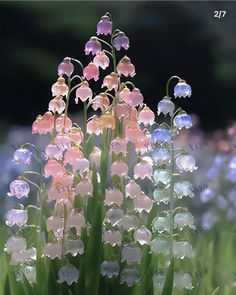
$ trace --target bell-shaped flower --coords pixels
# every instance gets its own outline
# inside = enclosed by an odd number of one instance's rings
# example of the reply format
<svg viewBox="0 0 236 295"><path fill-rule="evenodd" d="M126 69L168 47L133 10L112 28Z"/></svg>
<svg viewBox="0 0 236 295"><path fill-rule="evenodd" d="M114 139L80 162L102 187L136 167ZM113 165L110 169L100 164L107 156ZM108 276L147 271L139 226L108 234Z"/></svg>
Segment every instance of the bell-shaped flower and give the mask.
<svg viewBox="0 0 236 295"><path fill-rule="evenodd" d="M93 134L98 135L102 133L101 125L100 124L100 120L97 116L93 116L92 119L91 118L87 124L87 130L88 134Z"/></svg>
<svg viewBox="0 0 236 295"><path fill-rule="evenodd" d="M190 97L192 93L192 91L190 85L187 84L184 80L180 80L174 88L174 94L175 98L180 97L178 98L185 97L183 98Z"/></svg>
<svg viewBox="0 0 236 295"><path fill-rule="evenodd" d="M125 128L125 138L129 141L130 141L135 144L138 142L139 138L144 136L144 134L142 130L140 128L136 123L131 121L129 125Z"/></svg>
<svg viewBox="0 0 236 295"><path fill-rule="evenodd" d="M66 227L69 229L74 227L76 229L77 233L77 235L81 235L81 229L86 227L85 218L83 212L79 213L75 212L71 212L69 216L67 218L66 223Z"/></svg>
<svg viewBox="0 0 236 295"><path fill-rule="evenodd" d="M120 207L122 205L123 201L123 194L119 189L115 188L114 189L106 190L105 198L104 203L105 205L110 206L114 204Z"/></svg>
<svg viewBox="0 0 236 295"><path fill-rule="evenodd" d="M25 249L20 252L13 252L11 255L10 265L15 265L13 266L20 265L25 265L23 264L28 263L33 260L36 260L37 252L36 253L36 248L32 248L30 249Z"/></svg>
<svg viewBox="0 0 236 295"><path fill-rule="evenodd" d="M152 140L153 144L157 144L161 145L161 146L166 144L170 144L172 140L172 136L170 131L166 129L162 128L156 128L152 133Z"/></svg>
<svg viewBox="0 0 236 295"><path fill-rule="evenodd" d="M153 125L153 124L155 120L155 114L151 111L149 107L145 106L140 112L138 116L138 120L139 124L142 123L145 125L143 126Z"/></svg>
<svg viewBox="0 0 236 295"><path fill-rule="evenodd" d="M109 35L107 34L111 35L112 31L112 23L108 15L103 15L105 16L102 16L100 21L99 21L97 25L97 29L96 34L98 35L102 34L100 35Z"/></svg>
<svg viewBox="0 0 236 295"><path fill-rule="evenodd" d="M195 197L194 196L193 190L193 186L190 182L186 181L182 181L174 183L174 196L180 199L184 196L189 196L191 198Z"/></svg>
<svg viewBox="0 0 236 295"><path fill-rule="evenodd" d="M135 143L135 150L136 152L141 154L142 155L148 152L148 151L152 150L151 139L151 134L149 132L145 132L145 134L144 134L140 137L138 139Z"/></svg>
<svg viewBox="0 0 236 295"><path fill-rule="evenodd" d="M130 180L128 184L126 185L125 190L126 197L130 197L132 199L137 198L135 197L140 196L141 192L141 188L134 180Z"/></svg>
<svg viewBox="0 0 236 295"><path fill-rule="evenodd" d="M19 199L23 197L28 197L29 191L30 193L30 188L28 183L26 181L22 180L15 180L11 182L10 187L10 192L6 194L9 196L14 196L18 198Z"/></svg>
<svg viewBox="0 0 236 295"><path fill-rule="evenodd" d="M106 213L105 217L105 221L109 223L113 226L119 225L120 224L122 219L124 215L124 214L123 210L122 210L118 208L110 208Z"/></svg>
<svg viewBox="0 0 236 295"><path fill-rule="evenodd" d="M188 273L184 273L180 272L182 273L174 273L174 287L179 290L183 290L185 289L192 290L194 288L192 284L192 278L190 274Z"/></svg>
<svg viewBox="0 0 236 295"><path fill-rule="evenodd" d="M153 150L152 157L154 161L157 166L169 165L171 162L171 152L167 149L163 148L160 148Z"/></svg>
<svg viewBox="0 0 236 295"><path fill-rule="evenodd" d="M170 232L170 220L168 216L163 217L161 216L157 216L159 217L155 217L152 222L152 230L153 234L155 232L163 233L165 231Z"/></svg>
<svg viewBox="0 0 236 295"><path fill-rule="evenodd" d="M159 116L162 112L165 116L168 114L172 115L174 111L175 107L174 103L169 99L169 98L165 97L158 103L158 114Z"/></svg>
<svg viewBox="0 0 236 295"><path fill-rule="evenodd" d="M90 180L88 179L87 179L80 181L76 186L75 191L76 189L76 193L81 194L79 195L83 198L86 196L90 196L88 195L92 196L93 192L93 186Z"/></svg>
<svg viewBox="0 0 236 295"><path fill-rule="evenodd" d="M64 157L64 165L68 164L73 165L73 164L75 160L75 159L83 157L83 154L80 149L79 149L75 147L72 147L70 148L65 152Z"/></svg>
<svg viewBox="0 0 236 295"><path fill-rule="evenodd" d="M63 150L60 149L58 145L52 143L52 144L47 145L45 149L45 153L46 159L47 159L54 160L52 159L61 160L62 158Z"/></svg>
<svg viewBox="0 0 236 295"><path fill-rule="evenodd" d="M103 81L102 88L105 87L109 90L111 91L113 89L117 90L119 81L118 80L117 74L114 72L112 72L112 73L106 76Z"/></svg>
<svg viewBox="0 0 236 295"><path fill-rule="evenodd" d="M74 257L78 255L76 254L82 255L84 252L84 244L82 240L80 239L67 239L65 242L65 254L67 254L72 253L70 254Z"/></svg>
<svg viewBox="0 0 236 295"><path fill-rule="evenodd" d="M94 149L90 155L89 158L90 163L92 167L93 167L95 163L95 165L97 168L100 167L101 159L101 151L98 147L94 147Z"/></svg>
<svg viewBox="0 0 236 295"><path fill-rule="evenodd" d="M83 72L84 78L89 81L89 80L94 79L94 81L97 81L99 78L99 71L98 67L93 63L91 62L84 68Z"/></svg>
<svg viewBox="0 0 236 295"><path fill-rule="evenodd" d="M17 149L14 153L13 158L13 162L18 165L21 164L30 165L31 162L32 152L27 149L23 148L21 148Z"/></svg>
<svg viewBox="0 0 236 295"><path fill-rule="evenodd" d="M54 232L62 230L64 227L64 218L57 216L53 216L49 217L46 221L46 226L48 233L51 229Z"/></svg>
<svg viewBox="0 0 236 295"><path fill-rule="evenodd" d="M141 193L141 195L136 197L134 200L134 210L140 213L143 211L145 211L149 213L151 210L153 205L153 201L146 195L143 193Z"/></svg>
<svg viewBox="0 0 236 295"><path fill-rule="evenodd" d="M159 290L163 290L164 284L166 280L166 276L163 274L155 274L153 277L153 283L156 289L157 288Z"/></svg>
<svg viewBox="0 0 236 295"><path fill-rule="evenodd" d="M122 224L123 229L127 231L131 231L138 228L139 224L139 222L140 222L138 217L134 215L124 215L122 218L121 224Z"/></svg>
<svg viewBox="0 0 236 295"><path fill-rule="evenodd" d="M58 132L63 132L68 133L72 127L72 123L71 119L66 116L64 115L66 114L63 114L61 115L57 118L55 123L56 123L55 125L57 133Z"/></svg>
<svg viewBox="0 0 236 295"><path fill-rule="evenodd" d="M118 175L116 176L127 178L128 176L128 165L124 162L120 160L119 160L112 163L111 168L111 176Z"/></svg>
<svg viewBox="0 0 236 295"><path fill-rule="evenodd" d="M153 196L154 200L157 204L158 206L161 203L168 204L170 199L170 193L169 189L165 188L163 189L155 189L153 193Z"/></svg>
<svg viewBox="0 0 236 295"><path fill-rule="evenodd" d="M169 255L169 251L170 247L167 239L163 237L159 237L159 236L157 237L151 241L150 246L150 252L154 254L159 254L159 253L166 256Z"/></svg>
<svg viewBox="0 0 236 295"><path fill-rule="evenodd" d="M121 272L120 277L121 275L121 284L126 283L128 287L132 287L134 284L138 284L140 281L141 276L140 273L139 269L135 268L124 268Z"/></svg>
<svg viewBox="0 0 236 295"><path fill-rule="evenodd" d="M53 84L51 88L52 94L52 96L63 96L67 95L68 91L69 90L67 84L66 86L65 79L63 77L59 77L57 80L57 82Z"/></svg>
<svg viewBox="0 0 236 295"><path fill-rule="evenodd" d="M189 212L182 212L180 213L176 213L174 217L174 226L175 228L179 228L182 231L185 226L189 226L192 229L194 230L196 228L194 224L194 220L193 215Z"/></svg>
<svg viewBox="0 0 236 295"><path fill-rule="evenodd" d="M48 110L54 113L54 115L57 111L58 114L61 114L65 109L66 104L65 103L63 99L62 100L61 96L58 96L54 98L49 102Z"/></svg>
<svg viewBox="0 0 236 295"><path fill-rule="evenodd" d="M52 113L50 112L46 112L43 116L39 115L33 123L32 128L32 134L38 134L40 135L50 133L52 132L54 124L54 117Z"/></svg>
<svg viewBox="0 0 236 295"><path fill-rule="evenodd" d="M134 178L137 179L139 178L142 179L146 178L151 179L153 171L152 165L149 163L145 161L142 161L138 163L134 166Z"/></svg>
<svg viewBox="0 0 236 295"><path fill-rule="evenodd" d="M135 230L134 235L134 241L139 243L141 245L147 244L148 245L150 244L152 236L151 232L144 226L141 227Z"/></svg>
<svg viewBox="0 0 236 295"><path fill-rule="evenodd" d="M53 261L56 258L61 259L62 251L62 243L60 242L54 242L52 243L48 243L44 245L44 255L51 258Z"/></svg>
<svg viewBox="0 0 236 295"><path fill-rule="evenodd" d="M65 282L69 285L72 285L73 283L77 283L79 278L79 272L76 267L75 267L71 265L66 265L59 269L58 274L58 278L57 282L60 284Z"/></svg>
<svg viewBox="0 0 236 295"><path fill-rule="evenodd" d="M126 77L131 76L129 77L133 77L136 73L135 72L135 68L133 64L131 62L130 58L126 56L124 56L119 62L117 66L117 71L119 76L124 75Z"/></svg>
<svg viewBox="0 0 236 295"><path fill-rule="evenodd" d="M117 231L113 230L114 231L108 230L103 233L103 242L106 244L108 244L112 246L113 247L117 245L121 245L122 240L122 236L121 232L116 230Z"/></svg>
<svg viewBox="0 0 236 295"><path fill-rule="evenodd" d="M76 96L75 101L77 105L78 103L79 98L82 102L83 102L89 99L91 99L93 94L91 88L89 86L88 82L84 81L81 86L76 89Z"/></svg>
<svg viewBox="0 0 236 295"><path fill-rule="evenodd" d="M102 51L97 53L93 60L93 62L99 69L99 67L103 69L104 70L109 66L110 62L109 57L104 53L106 52Z"/></svg>
<svg viewBox="0 0 236 295"><path fill-rule="evenodd" d="M127 245L122 248L122 257L121 262L125 262L129 265L136 263L140 264L141 260L141 257L142 253L139 247L135 246L131 246Z"/></svg>
<svg viewBox="0 0 236 295"><path fill-rule="evenodd" d="M162 169L157 169L154 173L153 177L156 184L162 184L166 185L170 183L172 175L171 176L170 170Z"/></svg>
<svg viewBox="0 0 236 295"><path fill-rule="evenodd" d="M83 134L80 128L76 127L72 127L69 132L68 135L69 139L76 145L80 145L82 141L83 137Z"/></svg>
<svg viewBox="0 0 236 295"><path fill-rule="evenodd" d="M27 210L19 209L11 209L7 212L5 222L7 226L12 227L14 225L16 225L20 227L25 225L27 222L28 218L28 214Z"/></svg>
<svg viewBox="0 0 236 295"><path fill-rule="evenodd" d="M198 168L198 167L195 166L195 160L193 156L189 154L180 154L176 159L176 163L177 167L181 173L182 172L184 171L187 172L189 171L192 172Z"/></svg>
<svg viewBox="0 0 236 295"><path fill-rule="evenodd" d="M75 161L72 163L73 171L74 172L79 171L81 173L87 172L89 169L89 160L85 159L87 158L81 157L73 160Z"/></svg>
<svg viewBox="0 0 236 295"><path fill-rule="evenodd" d="M186 129L190 128L193 124L192 125L192 120L191 116L187 115L189 114L183 113L179 113L181 114L176 115L174 118L173 122L175 127L180 130L183 128L187 128Z"/></svg>
<svg viewBox="0 0 236 295"><path fill-rule="evenodd" d="M27 245L26 240L25 238L18 236L11 236L7 241L5 245L4 251L5 251L9 254L13 253L14 252L20 253L21 251L25 250Z"/></svg>
<svg viewBox="0 0 236 295"><path fill-rule="evenodd" d="M54 139L54 143L58 146L58 148L64 151L69 149L71 146L71 140L68 136L67 134L62 133L58 133Z"/></svg>
<svg viewBox="0 0 236 295"><path fill-rule="evenodd" d="M100 118L100 124L102 131L103 129L107 129L109 128L114 130L116 126L115 118L113 114L109 111L106 111Z"/></svg>
<svg viewBox="0 0 236 295"><path fill-rule="evenodd" d="M110 104L110 101L106 93L101 93L93 98L91 102L92 102L92 107L95 111L99 109L100 108L102 112L105 111Z"/></svg>
<svg viewBox="0 0 236 295"><path fill-rule="evenodd" d="M64 168L58 161L54 160L49 160L45 166L44 169L45 177L47 177L47 178L51 176L54 177L61 175L65 173L65 169Z"/></svg>
<svg viewBox="0 0 236 295"><path fill-rule="evenodd" d="M71 75L74 71L74 66L71 62L71 59L67 57L65 58L64 58L63 62L58 65L58 74L59 76L66 75L69 77L71 76Z"/></svg>
<svg viewBox="0 0 236 295"><path fill-rule="evenodd" d="M123 32L119 32L115 38L113 40L113 45L118 51L122 48L124 48L126 51L130 47L129 43L129 39Z"/></svg>
<svg viewBox="0 0 236 295"><path fill-rule="evenodd" d="M111 143L110 148L111 152L115 153L117 155L121 153L124 155L126 155L127 151L127 140L126 140L122 138L118 137L111 141Z"/></svg>
<svg viewBox="0 0 236 295"><path fill-rule="evenodd" d="M173 248L173 252L175 257L182 259L184 259L184 257L192 258L194 257L194 253L192 247L192 246L189 242L185 241L181 241L181 242L174 241Z"/></svg>
<svg viewBox="0 0 236 295"><path fill-rule="evenodd" d="M120 268L117 260L113 260L115 261L103 261L101 265L101 273L103 276L107 276L108 278L112 278L114 275L115 277L119 275Z"/></svg>
<svg viewBox="0 0 236 295"><path fill-rule="evenodd" d="M134 88L130 93L128 99L128 104L133 107L136 107L142 104L144 99L143 96L138 88Z"/></svg>
<svg viewBox="0 0 236 295"><path fill-rule="evenodd" d="M91 55L95 55L99 53L102 49L101 43L98 41L97 37L91 37L89 41L85 44L85 54L88 55L91 53L93 54Z"/></svg>

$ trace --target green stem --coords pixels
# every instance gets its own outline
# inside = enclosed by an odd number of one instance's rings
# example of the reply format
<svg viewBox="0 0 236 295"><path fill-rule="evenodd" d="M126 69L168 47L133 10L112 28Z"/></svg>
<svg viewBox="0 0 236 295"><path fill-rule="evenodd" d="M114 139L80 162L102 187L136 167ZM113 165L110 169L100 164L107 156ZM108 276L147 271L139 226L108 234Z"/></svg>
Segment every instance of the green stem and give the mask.
<svg viewBox="0 0 236 295"><path fill-rule="evenodd" d="M173 136L173 115L171 115L170 118L170 130L172 135L171 144L171 173L170 190L170 228L170 260L172 259L173 255L173 203L174 185L173 181L174 167L174 153Z"/></svg>
<svg viewBox="0 0 236 295"><path fill-rule="evenodd" d="M86 101L83 102L84 110L84 118L83 133L83 150L85 156L86 153L86 145L87 129L87 105Z"/></svg>

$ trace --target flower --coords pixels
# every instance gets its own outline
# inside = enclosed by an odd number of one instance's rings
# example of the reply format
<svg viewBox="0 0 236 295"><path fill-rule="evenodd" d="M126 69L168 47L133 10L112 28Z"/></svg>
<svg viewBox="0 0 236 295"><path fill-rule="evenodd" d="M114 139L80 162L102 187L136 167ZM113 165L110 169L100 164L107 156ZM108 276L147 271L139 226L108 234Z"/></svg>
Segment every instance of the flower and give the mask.
<svg viewBox="0 0 236 295"><path fill-rule="evenodd" d="M56 145L54 144L50 144L46 146L45 151L46 159L51 159L56 158L54 159L58 160L62 159L62 155L63 151Z"/></svg>
<svg viewBox="0 0 236 295"><path fill-rule="evenodd" d="M101 67L104 70L109 66L110 62L109 58L108 57L105 53L104 51L100 51L102 52L98 52L95 57L94 56L93 62L97 67Z"/></svg>
<svg viewBox="0 0 236 295"><path fill-rule="evenodd" d="M116 37L115 37L113 41L113 45L116 49L117 50L119 51L121 48L122 47L126 50L130 47L129 43L129 39L123 32L119 32Z"/></svg>
<svg viewBox="0 0 236 295"><path fill-rule="evenodd" d="M140 248L136 246L132 247L133 246L124 246L122 249L122 257L121 262L125 262L125 260L127 264L130 265L134 263L136 263L140 264L141 260L141 256L142 254Z"/></svg>
<svg viewBox="0 0 236 295"><path fill-rule="evenodd" d="M128 287L132 287L135 283L139 283L140 279L140 271L136 268L124 268L121 272L120 277L121 275L121 283L122 285L125 281Z"/></svg>
<svg viewBox="0 0 236 295"><path fill-rule="evenodd" d="M157 204L158 205L163 202L164 204L168 204L170 199L170 194L169 189L165 188L166 189L155 189L153 193L153 198L154 200Z"/></svg>
<svg viewBox="0 0 236 295"><path fill-rule="evenodd" d="M128 126L126 127L125 131L125 135L126 139L132 142L132 143L136 143L139 139L139 138L143 137L144 134L143 133L139 126L134 122L130 122Z"/></svg>
<svg viewBox="0 0 236 295"><path fill-rule="evenodd" d="M103 261L101 265L101 273L103 276L107 276L108 278L112 278L114 276L118 276L119 274L120 268L117 260L113 260L115 261Z"/></svg>
<svg viewBox="0 0 236 295"><path fill-rule="evenodd" d="M127 172L128 174L128 167L126 163L120 160L117 161L113 163L112 162L111 169L111 174L112 176L116 175L120 177L124 177L126 178L128 177Z"/></svg>
<svg viewBox="0 0 236 295"><path fill-rule="evenodd" d="M169 113L170 115L173 114L174 108L175 110L175 106L174 104L168 97L164 97L158 104L158 115L162 114L161 113L161 112L165 115L167 115Z"/></svg>
<svg viewBox="0 0 236 295"><path fill-rule="evenodd" d="M114 231L108 230L103 233L103 240L105 244L110 244L113 248L116 245L121 245L122 240L122 236L120 232L121 231Z"/></svg>
<svg viewBox="0 0 236 295"><path fill-rule="evenodd" d="M84 68L83 73L85 79L88 80L94 79L94 81L97 81L99 78L99 71L98 67L93 63L91 62Z"/></svg>
<svg viewBox="0 0 236 295"><path fill-rule="evenodd" d="M95 96L93 100L92 101L92 107L95 111L99 108L100 108L102 112L103 111L110 105L110 101L106 94L107 93L100 93L99 95Z"/></svg>
<svg viewBox="0 0 236 295"><path fill-rule="evenodd" d="M136 73L135 72L135 68L133 64L131 62L130 58L126 56L124 56L119 62L117 66L117 71L119 76L124 75L126 77L131 76L129 77L133 77Z"/></svg>
<svg viewBox="0 0 236 295"><path fill-rule="evenodd" d="M139 221L140 222L138 217L134 215L124 215L122 218L122 222L121 222L123 229L129 232L130 231L137 229L139 225Z"/></svg>
<svg viewBox="0 0 236 295"><path fill-rule="evenodd" d="M143 96L138 88L134 88L130 93L128 97L128 104L133 107L135 107L142 104L144 99Z"/></svg>
<svg viewBox="0 0 236 295"><path fill-rule="evenodd" d="M150 246L151 253L156 254L161 253L163 255L169 255L169 244L167 239L163 237L157 237L151 241Z"/></svg>
<svg viewBox="0 0 236 295"><path fill-rule="evenodd" d="M23 180L15 180L11 182L10 187L10 192L6 195L10 196L14 196L18 198L19 199L23 197L28 197L29 191L30 193L30 188L27 182Z"/></svg>
<svg viewBox="0 0 236 295"><path fill-rule="evenodd" d="M151 210L153 205L153 201L146 195L142 192L140 196L137 196L134 200L134 207L135 211L139 212L140 214L143 211L145 211L149 213Z"/></svg>
<svg viewBox="0 0 236 295"><path fill-rule="evenodd" d="M105 205L110 206L113 204L115 204L120 207L123 202L123 194L120 190L115 188L115 189L106 190L105 198L104 203Z"/></svg>
<svg viewBox="0 0 236 295"><path fill-rule="evenodd" d="M194 256L194 251L193 253L192 245L186 241L182 241L180 242L174 241L173 248L173 252L175 257L182 259L184 259L184 257L193 258Z"/></svg>
<svg viewBox="0 0 236 295"><path fill-rule="evenodd" d="M77 235L81 235L81 229L86 227L85 218L83 212L80 213L72 211L68 217L66 222L66 226L68 229L74 227L76 229Z"/></svg>
<svg viewBox="0 0 236 295"><path fill-rule="evenodd" d="M181 113L181 114L176 115L173 121L174 123L174 125L177 129L181 130L184 126L187 129L191 127L193 124L192 125L192 120L190 116L189 115L185 113Z"/></svg>
<svg viewBox="0 0 236 295"><path fill-rule="evenodd" d="M68 138L71 139L72 142L77 145L80 145L82 141L83 135L81 129L77 127L72 127L69 132L68 134Z"/></svg>
<svg viewBox="0 0 236 295"><path fill-rule="evenodd" d="M182 231L185 226L189 226L192 229L194 230L195 228L193 215L189 212L183 212L179 213L176 213L174 217L174 227L176 228L178 227Z"/></svg>
<svg viewBox="0 0 236 295"><path fill-rule="evenodd" d="M192 91L190 85L189 85L183 80L179 80L179 81L175 87L174 88L174 94L175 98L180 97L178 98L185 97L183 98L187 97L190 97L192 93Z"/></svg>
<svg viewBox="0 0 236 295"><path fill-rule="evenodd" d="M85 54L88 55L91 53L93 54L91 55L95 55L100 52L102 48L101 44L98 40L97 37L91 37L89 41L85 44Z"/></svg>
<svg viewBox="0 0 236 295"><path fill-rule="evenodd" d="M27 245L26 240L27 239L17 236L11 236L7 241L5 245L4 251L5 251L9 254L13 253L14 252L20 253L21 251L25 250Z"/></svg>
<svg viewBox="0 0 236 295"><path fill-rule="evenodd" d="M166 129L162 128L159 128L155 129L152 133L152 140L153 144L155 144L157 143L161 145L168 144L170 144L172 139L172 136L170 131Z"/></svg>
<svg viewBox="0 0 236 295"><path fill-rule="evenodd" d="M95 163L96 168L97 167L99 167L101 162L101 151L98 147L94 147L94 149L90 155L89 158L92 168Z"/></svg>
<svg viewBox="0 0 236 295"><path fill-rule="evenodd" d="M82 240L80 239L69 239L65 241L65 254L72 253L70 254L74 257L77 256L78 252L81 256L84 252L84 244Z"/></svg>
<svg viewBox="0 0 236 295"><path fill-rule="evenodd" d="M82 198L89 195L92 196L93 190L93 186L90 180L86 179L81 181L76 185L76 193L80 194L80 195Z"/></svg>
<svg viewBox="0 0 236 295"><path fill-rule="evenodd" d="M79 276L79 271L74 266L70 265L67 265L59 269L58 274L58 278L57 282L61 284L61 283L65 282L69 285L73 285L71 284L75 282L78 282Z"/></svg>
<svg viewBox="0 0 236 295"><path fill-rule="evenodd" d="M65 107L66 106L64 100L60 97L62 96L58 96L54 98L49 102L48 110L54 113L55 115L56 111L59 115L60 114L64 111Z"/></svg>
<svg viewBox="0 0 236 295"><path fill-rule="evenodd" d="M84 81L81 86L76 89L76 96L75 101L77 105L78 103L78 99L79 99L83 102L87 100L87 99L91 99L93 94L91 88L89 86L88 82Z"/></svg>
<svg viewBox="0 0 236 295"><path fill-rule="evenodd" d="M103 15L105 16L102 16L100 21L98 22L97 27L97 35L104 34L102 35L106 35L110 34L111 36L112 30L112 21L111 23L109 16L107 15Z"/></svg>
<svg viewBox="0 0 236 295"><path fill-rule="evenodd" d="M62 96L67 95L68 91L68 87L65 83L65 79L63 77L59 77L57 80L57 82L53 84L51 88L52 94L52 96Z"/></svg>
<svg viewBox="0 0 236 295"><path fill-rule="evenodd" d="M134 234L134 238L135 242L137 242L141 245L147 244L149 245L151 241L152 236L151 232L145 227L143 226L135 230Z"/></svg>
<svg viewBox="0 0 236 295"><path fill-rule="evenodd" d="M45 176L46 178L47 176L47 178L51 176L55 177L63 174L65 171L64 167L57 161L55 160L49 160L45 166L44 168Z"/></svg>
<svg viewBox="0 0 236 295"><path fill-rule="evenodd" d="M160 166L165 165L167 165L171 163L171 153L168 149L162 148L157 148L159 149L155 149L152 154L152 157L156 165Z"/></svg>
<svg viewBox="0 0 236 295"><path fill-rule="evenodd" d="M153 125L153 124L155 120L155 114L151 111L149 107L145 106L140 112L138 116L138 122L139 124L142 123L145 125L143 126Z"/></svg>
<svg viewBox="0 0 236 295"><path fill-rule="evenodd" d="M119 225L124 215L124 214L123 210L122 210L118 208L110 208L106 213L105 218L106 222L111 223L112 227L113 226Z"/></svg>
<svg viewBox="0 0 236 295"><path fill-rule="evenodd" d="M137 178L144 179L146 177L150 179L151 179L152 173L153 173L153 169L151 164L145 161L144 161L137 163L134 167L134 178L137 179Z"/></svg>
<svg viewBox="0 0 236 295"><path fill-rule="evenodd" d="M54 142L58 147L60 149L63 151L68 150L71 146L71 141L67 134L62 133L58 133L54 139Z"/></svg>
<svg viewBox="0 0 236 295"><path fill-rule="evenodd" d="M108 128L115 129L116 125L115 118L110 111L106 111L105 114L103 114L100 118L100 125L101 129L106 129Z"/></svg>
<svg viewBox="0 0 236 295"><path fill-rule="evenodd" d="M7 226L11 227L15 224L20 227L26 224L26 223L28 219L28 214L27 210L19 209L10 209L7 213L5 222Z"/></svg>
<svg viewBox="0 0 236 295"><path fill-rule="evenodd" d="M22 148L17 149L14 153L13 158L13 162L18 165L19 164L24 164L29 165L31 162L32 151L31 153L28 149Z"/></svg>
<svg viewBox="0 0 236 295"><path fill-rule="evenodd" d="M192 172L198 168L198 167L195 166L195 160L193 156L189 154L183 154L179 156L178 156L175 161L177 166L180 171L181 172L185 171L188 172L188 171Z"/></svg>
<svg viewBox="0 0 236 295"><path fill-rule="evenodd" d="M65 58L64 58L63 62L59 64L58 69L58 75L60 76L65 74L66 75L69 77L70 77L74 70L74 66L71 62L71 59L67 57Z"/></svg>
<svg viewBox="0 0 236 295"><path fill-rule="evenodd" d="M48 232L52 230L52 231L56 232L57 231L63 230L64 224L64 218L62 218L58 216L53 216L49 217L46 221L46 227Z"/></svg>
<svg viewBox="0 0 236 295"><path fill-rule="evenodd" d="M127 141L125 139L118 137L113 140L112 141L110 147L111 145L111 152L115 153L117 155L121 153L124 155L126 155L127 151Z"/></svg>
<svg viewBox="0 0 236 295"><path fill-rule="evenodd" d="M134 180L130 180L128 184L126 185L125 189L126 197L130 197L132 199L137 198L135 197L140 196L141 192L141 188L140 187Z"/></svg>
<svg viewBox="0 0 236 295"><path fill-rule="evenodd" d="M64 155L64 165L68 164L73 165L73 164L76 158L77 159L81 157L83 157L83 154L80 149L79 149L75 147L72 147L66 151Z"/></svg>
<svg viewBox="0 0 236 295"><path fill-rule="evenodd" d="M34 122L33 121L32 130L32 134L41 134L39 135L46 134L52 132L54 123L54 117L52 113L51 112L47 112L42 116L38 116Z"/></svg>
<svg viewBox="0 0 236 295"><path fill-rule="evenodd" d="M72 127L72 122L70 118L66 117L65 118L65 114L61 114L63 115L59 115L61 116L57 118L55 123L56 127L56 131L59 132L63 132L68 133Z"/></svg>
<svg viewBox="0 0 236 295"><path fill-rule="evenodd" d="M164 217L160 216L159 217L155 217L152 222L152 230L153 234L155 232L163 233L165 231L170 232L170 220L169 216Z"/></svg>
<svg viewBox="0 0 236 295"><path fill-rule="evenodd" d="M118 86L118 78L115 72L110 73L112 74L106 76L103 81L102 88L105 87L109 88L108 89L108 90L112 90L113 89L117 90Z"/></svg>
<svg viewBox="0 0 236 295"><path fill-rule="evenodd" d="M156 184L162 184L166 185L170 183L171 178L171 174L169 170L162 169L158 169L156 170L155 171L153 177Z"/></svg>
<svg viewBox="0 0 236 295"><path fill-rule="evenodd" d="M178 182L174 183L174 196L180 199L184 196L189 196L190 198L194 197L193 189L193 185L189 182L187 181L180 181L182 182Z"/></svg>
<svg viewBox="0 0 236 295"><path fill-rule="evenodd" d="M174 273L174 286L176 289L181 290L186 289L191 290L195 287L192 286L192 278L190 274L188 273L184 273L180 272L182 273Z"/></svg>
<svg viewBox="0 0 236 295"><path fill-rule="evenodd" d="M87 130L88 134L93 134L93 133L97 135L98 135L102 132L100 124L100 120L97 116L93 116L91 120L87 123Z"/></svg>

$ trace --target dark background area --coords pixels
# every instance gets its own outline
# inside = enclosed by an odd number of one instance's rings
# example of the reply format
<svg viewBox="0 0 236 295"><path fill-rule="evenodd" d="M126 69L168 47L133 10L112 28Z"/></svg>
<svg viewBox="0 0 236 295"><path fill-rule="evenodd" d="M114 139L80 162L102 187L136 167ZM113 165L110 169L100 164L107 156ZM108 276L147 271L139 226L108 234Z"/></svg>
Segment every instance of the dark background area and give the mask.
<svg viewBox="0 0 236 295"><path fill-rule="evenodd" d="M184 99L179 101L185 110L199 115L203 130L209 130L223 128L236 119L236 2L195 2L191 1L167 2L115 2L111 1L101 2L54 2L0 2L0 21L1 43L0 47L1 65L1 132L6 132L11 125L30 125L38 114L42 114L46 111L48 103L51 98L51 86L57 78L57 66L66 55L80 59L86 65L92 58L84 55L84 43L96 32L96 25L102 15L107 11L112 14L115 28L119 28L129 36L131 46L129 50L120 52L120 57L127 54L135 65L137 73L133 80L141 90L148 106L155 110L158 101L164 96L165 84L170 76L176 74L186 79L193 89L193 95L191 99ZM225 18L215 18L213 12L217 10L226 10ZM78 111L79 106L73 103L72 112Z"/></svg>

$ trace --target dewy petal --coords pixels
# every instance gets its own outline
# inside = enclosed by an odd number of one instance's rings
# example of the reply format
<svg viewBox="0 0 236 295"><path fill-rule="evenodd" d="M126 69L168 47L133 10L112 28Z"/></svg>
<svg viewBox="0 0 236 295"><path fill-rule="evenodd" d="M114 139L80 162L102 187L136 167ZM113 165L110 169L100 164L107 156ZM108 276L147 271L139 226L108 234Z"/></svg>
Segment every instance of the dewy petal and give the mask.
<svg viewBox="0 0 236 295"><path fill-rule="evenodd" d="M12 209L8 211L6 215L6 219L5 222L7 226L11 227L15 224L20 227L26 224L28 219L28 214L27 210L17 209Z"/></svg>
<svg viewBox="0 0 236 295"><path fill-rule="evenodd" d="M77 283L79 278L79 271L74 266L70 265L67 265L59 269L58 274L58 278L57 282L61 284L61 283L65 282L69 285L72 285L73 282Z"/></svg>
<svg viewBox="0 0 236 295"><path fill-rule="evenodd" d="M120 268L117 260L113 260L115 261L103 261L101 265L101 273L103 276L107 276L108 278L112 278L114 276L118 276L119 274Z"/></svg>
<svg viewBox="0 0 236 295"><path fill-rule="evenodd" d="M178 98L185 97L183 98L187 97L190 97L192 93L192 91L190 85L189 85L184 81L180 81L174 88L174 94L175 98L180 97Z"/></svg>
<svg viewBox="0 0 236 295"><path fill-rule="evenodd" d="M139 247L128 246L124 246L122 250L122 258L121 262L127 261L125 262L129 265L136 263L140 264L141 260L141 255L142 253Z"/></svg>
<svg viewBox="0 0 236 295"><path fill-rule="evenodd" d="M14 153L14 155L13 158L14 156L13 162L18 165L19 164L24 164L29 165L31 162L32 151L31 153L28 149L22 148L17 149Z"/></svg>
<svg viewBox="0 0 236 295"><path fill-rule="evenodd" d="M126 283L128 287L132 287L135 284L139 283L141 275L140 276L140 271L136 268L124 268L121 272L120 277L121 275L121 284Z"/></svg>
<svg viewBox="0 0 236 295"><path fill-rule="evenodd" d="M14 180L10 185L10 193L9 191L8 196L14 196L18 198L19 199L23 197L28 197L29 191L30 193L30 188L27 182L23 180Z"/></svg>

